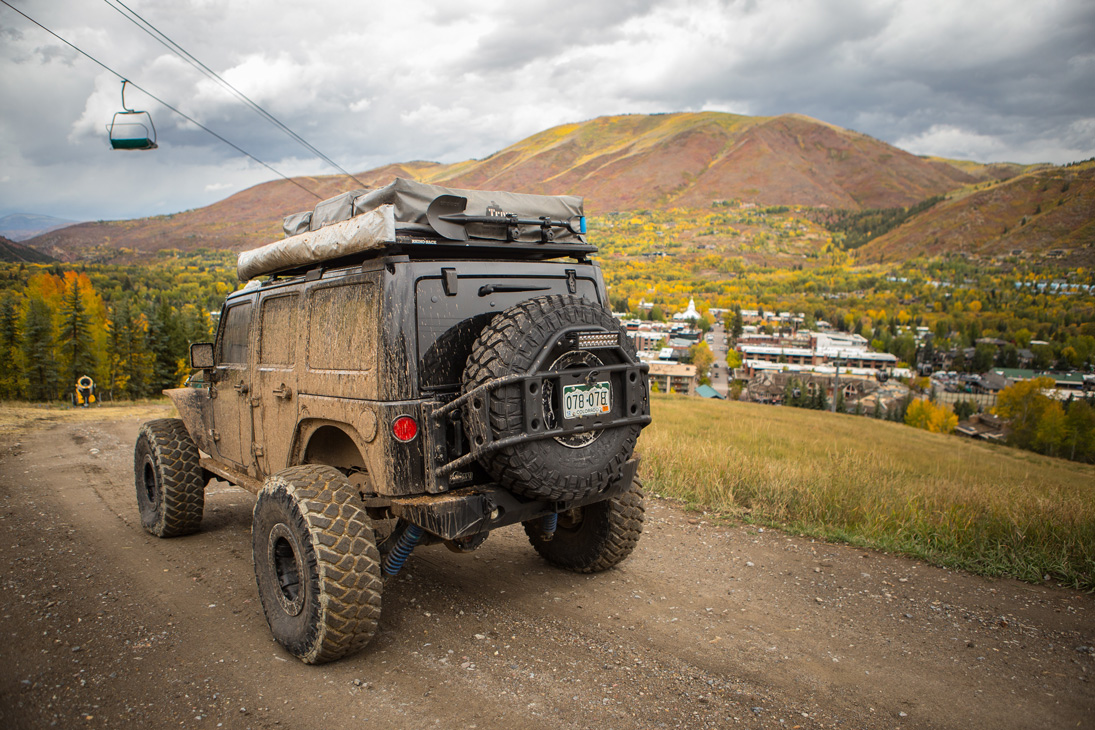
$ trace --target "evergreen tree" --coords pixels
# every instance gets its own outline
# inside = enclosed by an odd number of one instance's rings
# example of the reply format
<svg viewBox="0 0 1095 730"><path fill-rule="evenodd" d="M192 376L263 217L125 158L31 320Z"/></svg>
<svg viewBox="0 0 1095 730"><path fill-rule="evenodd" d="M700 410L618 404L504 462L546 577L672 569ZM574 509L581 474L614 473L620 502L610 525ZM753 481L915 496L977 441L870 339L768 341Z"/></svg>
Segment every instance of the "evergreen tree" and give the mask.
<svg viewBox="0 0 1095 730"><path fill-rule="evenodd" d="M732 336L735 341L742 336L744 329L744 324L740 306L735 305L731 326L731 332Z"/></svg>
<svg viewBox="0 0 1095 730"><path fill-rule="evenodd" d="M71 287L65 294L60 307L61 328L58 336L63 365L63 373L73 388L78 377L94 374L97 365L91 328L92 321L82 300L78 279L73 279Z"/></svg>
<svg viewBox="0 0 1095 730"><path fill-rule="evenodd" d="M162 299L150 309L147 344L151 359L150 390L155 394L177 385L176 377L177 363L176 350L172 348L171 317L171 307Z"/></svg>
<svg viewBox="0 0 1095 730"><path fill-rule="evenodd" d="M13 296L7 294L0 303L0 399L21 398L23 375L19 353L21 341L20 335L18 306Z"/></svg>
<svg viewBox="0 0 1095 730"><path fill-rule="evenodd" d="M141 317L135 314L129 302L125 299L120 299L112 308L108 326L109 334L107 348L109 363L109 386L111 397L134 398L145 397L148 393L148 367L151 357L146 350Z"/></svg>
<svg viewBox="0 0 1095 730"><path fill-rule="evenodd" d="M44 299L36 296L29 300L24 326L23 351L26 364L27 385L26 394L32 401L48 401L56 398L58 390L58 375L54 352L54 343L52 313Z"/></svg>

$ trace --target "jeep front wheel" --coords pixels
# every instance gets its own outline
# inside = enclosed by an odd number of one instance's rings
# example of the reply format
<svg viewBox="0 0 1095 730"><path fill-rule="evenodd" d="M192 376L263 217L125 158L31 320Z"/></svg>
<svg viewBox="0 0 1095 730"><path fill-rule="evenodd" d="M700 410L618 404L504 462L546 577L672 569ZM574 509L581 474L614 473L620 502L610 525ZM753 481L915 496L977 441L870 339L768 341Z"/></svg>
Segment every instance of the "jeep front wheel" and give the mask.
<svg viewBox="0 0 1095 730"><path fill-rule="evenodd" d="M262 607L275 640L307 664L318 664L336 660L362 649L376 633L380 615L382 586L379 555L372 526L358 495L339 471L325 465L303 465L286 469L268 478L258 496L253 515L252 540L254 567Z"/></svg>
<svg viewBox="0 0 1095 730"><path fill-rule="evenodd" d="M630 555L639 540L644 520L643 493L639 481L635 480L627 490L610 499L559 513L556 530L549 539L544 536L540 519L522 524L531 544L542 557L555 566L580 573L600 572L615 566Z"/></svg>
<svg viewBox="0 0 1095 730"><path fill-rule="evenodd" d="M141 425L135 448L134 463L136 493L142 526L153 535L164 538L186 535L197 532L203 515L205 479L199 461L199 454L182 421L178 419L157 419Z"/></svg>

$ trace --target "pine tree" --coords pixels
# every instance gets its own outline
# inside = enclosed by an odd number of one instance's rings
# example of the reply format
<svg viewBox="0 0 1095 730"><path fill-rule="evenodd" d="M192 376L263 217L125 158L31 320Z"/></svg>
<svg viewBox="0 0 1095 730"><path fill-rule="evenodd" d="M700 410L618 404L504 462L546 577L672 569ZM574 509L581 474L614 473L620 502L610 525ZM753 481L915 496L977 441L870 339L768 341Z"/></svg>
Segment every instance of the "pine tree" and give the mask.
<svg viewBox="0 0 1095 730"><path fill-rule="evenodd" d="M166 389L178 386L176 379L177 359L172 345L171 318L171 307L162 299L150 308L147 344L151 360L150 389L154 394Z"/></svg>
<svg viewBox="0 0 1095 730"><path fill-rule="evenodd" d="M21 365L19 315L18 306L13 296L7 294L0 303L0 399L13 399L22 397L22 382L24 378Z"/></svg>
<svg viewBox="0 0 1095 730"><path fill-rule="evenodd" d="M742 315L740 306L735 305L734 309L734 313L731 324L731 331L732 337L735 341L742 336L744 329L743 317Z"/></svg>
<svg viewBox="0 0 1095 730"><path fill-rule="evenodd" d="M29 302L24 327L23 350L26 364L27 386L26 394L32 401L47 401L56 398L58 390L58 374L54 354L54 344L52 314L48 304L41 297L32 297Z"/></svg>
<svg viewBox="0 0 1095 730"><path fill-rule="evenodd" d="M149 392L150 367L152 358L146 349L145 338L145 325L142 315L135 313L127 299L120 299L111 309L108 330L107 352L109 363L109 389L112 397L137 398L146 396Z"/></svg>
<svg viewBox="0 0 1095 730"><path fill-rule="evenodd" d="M79 279L73 279L70 289L66 292L60 308L61 327L58 340L62 357L64 375L73 386L79 377L94 374L97 365L91 328L92 322L81 297Z"/></svg>

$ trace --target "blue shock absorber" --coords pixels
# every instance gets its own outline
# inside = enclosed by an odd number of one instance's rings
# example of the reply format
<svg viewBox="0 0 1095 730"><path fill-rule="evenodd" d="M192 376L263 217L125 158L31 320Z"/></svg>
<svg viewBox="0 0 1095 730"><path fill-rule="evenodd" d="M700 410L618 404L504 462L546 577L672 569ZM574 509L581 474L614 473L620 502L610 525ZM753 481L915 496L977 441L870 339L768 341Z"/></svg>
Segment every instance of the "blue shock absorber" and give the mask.
<svg viewBox="0 0 1095 730"><path fill-rule="evenodd" d="M426 531L420 527L411 523L399 538L396 544L384 559L382 567L383 573L389 576L394 576L398 574L409 556Z"/></svg>
<svg viewBox="0 0 1095 730"><path fill-rule="evenodd" d="M541 525L542 539L545 541L549 541L552 539L557 528L558 517L558 513L552 513L542 517Z"/></svg>

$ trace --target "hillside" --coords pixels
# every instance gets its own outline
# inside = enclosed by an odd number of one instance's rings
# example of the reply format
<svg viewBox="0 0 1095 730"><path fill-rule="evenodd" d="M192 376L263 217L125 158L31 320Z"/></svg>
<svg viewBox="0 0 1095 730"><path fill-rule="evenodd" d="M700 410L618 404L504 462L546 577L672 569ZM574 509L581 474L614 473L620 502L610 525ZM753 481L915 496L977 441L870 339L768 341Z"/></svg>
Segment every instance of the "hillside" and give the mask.
<svg viewBox="0 0 1095 730"><path fill-rule="evenodd" d="M439 169L431 179L459 186L524 190L531 192L566 192L585 196L590 212L675 207L708 207L714 200L739 200L760 205L805 205L858 209L909 205L985 177L917 157L865 135L797 115L764 118L711 112L694 114L636 115L609 117L548 129L483 160Z"/></svg>
<svg viewBox="0 0 1095 730"><path fill-rule="evenodd" d="M797 115L754 117L709 112L605 117L546 130L485 158L446 165L421 161L388 166L357 175L369 185L383 185L398 175L450 186L583 195L591 214L654 208L689 207L709 208L713 201L732 200L763 205L806 205L856 209L903 206L1010 171L972 164L965 170L958 163L920 158L865 135ZM80 224L31 239L30 246L63 260L114 261L135 259L163 248L245 250L279 237L282 216L314 205L316 201L287 180L260 184L205 208L146 219ZM325 198L351 188L345 177L303 177L299 181Z"/></svg>
<svg viewBox="0 0 1095 730"><path fill-rule="evenodd" d="M1013 254L1051 256L1073 266L1095 266L1095 161L1075 165L1035 170L1002 182L976 186L955 194L897 228L863 246L859 252L859 260L867 262L903 260L915 255L941 255L951 253L982 256L996 256Z"/></svg>
<svg viewBox="0 0 1095 730"><path fill-rule="evenodd" d="M50 263L56 259L27 246L9 239L0 235L0 261L4 262L23 263Z"/></svg>

